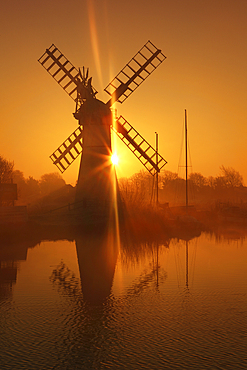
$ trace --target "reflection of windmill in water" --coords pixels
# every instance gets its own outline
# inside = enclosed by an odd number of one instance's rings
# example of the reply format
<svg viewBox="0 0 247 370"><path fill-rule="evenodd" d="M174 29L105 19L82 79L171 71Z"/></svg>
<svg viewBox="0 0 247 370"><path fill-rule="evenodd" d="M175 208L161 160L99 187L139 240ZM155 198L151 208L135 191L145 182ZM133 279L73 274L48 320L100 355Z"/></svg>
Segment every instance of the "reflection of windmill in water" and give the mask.
<svg viewBox="0 0 247 370"><path fill-rule="evenodd" d="M84 233L76 236L75 240L76 246L78 264L80 276L79 280L75 278L74 274L66 265L63 261L55 268L50 278L50 279L57 287L61 292L76 300L80 299L82 294L84 302L90 305L102 305L110 295L118 256L118 241L114 234L106 232L98 232L94 235Z"/></svg>
<svg viewBox="0 0 247 370"><path fill-rule="evenodd" d="M110 296L117 260L119 250L117 240L113 233L99 233L93 237L90 235L78 236L76 239L76 244L78 263L80 272L81 284L84 300L92 304L101 304Z"/></svg>
<svg viewBox="0 0 247 370"><path fill-rule="evenodd" d="M156 151L122 116L113 120L111 108L115 102L123 103L132 92L164 61L165 57L149 40L113 80L109 84L104 90L110 95L110 100L105 103L96 98L97 91L92 87L92 79L84 68L82 73L73 66L57 48L54 44L38 59L41 64L77 104L74 116L78 121L79 126L59 147L50 157L61 172L65 171L78 156L82 153L76 192L76 202L81 202L82 208L88 214L97 210L97 214L106 215L114 204L115 174L110 160L112 153L110 128L114 131L153 176L167 163Z"/></svg>
<svg viewBox="0 0 247 370"><path fill-rule="evenodd" d="M69 269L63 261L54 269L50 278L51 282L58 288L58 290L76 301L83 299L85 304L100 306L112 298L116 299L112 290L116 266L118 261L123 264L134 265L138 260L138 264L142 258L146 259L151 257L151 260L142 272L126 290L123 294L126 296L133 296L152 286L159 288L160 284L164 282L167 276L159 261L159 254L163 248L168 248L169 244L169 239L161 245L156 242L148 243L138 242L136 239L123 242L120 249L118 237L112 233L108 233L106 229L106 232L100 232L93 236L89 233L78 234L75 239L77 256L80 278L75 278L75 274Z"/></svg>

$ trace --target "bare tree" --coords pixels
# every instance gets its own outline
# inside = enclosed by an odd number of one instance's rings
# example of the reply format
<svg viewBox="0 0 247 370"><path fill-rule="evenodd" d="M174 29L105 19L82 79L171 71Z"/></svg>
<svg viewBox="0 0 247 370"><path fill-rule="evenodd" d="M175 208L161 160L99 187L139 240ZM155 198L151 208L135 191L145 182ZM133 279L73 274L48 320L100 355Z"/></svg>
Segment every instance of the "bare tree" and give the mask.
<svg viewBox="0 0 247 370"><path fill-rule="evenodd" d="M152 190L153 178L150 174L143 171L141 171L128 178L122 178L118 181L121 194L125 202L131 204L140 205L146 203L150 201L150 195Z"/></svg>
<svg viewBox="0 0 247 370"><path fill-rule="evenodd" d="M237 171L231 167L226 167L222 165L221 167L220 165L220 171L221 171L223 180L225 187L231 188L234 187L238 187L243 186L243 176Z"/></svg>

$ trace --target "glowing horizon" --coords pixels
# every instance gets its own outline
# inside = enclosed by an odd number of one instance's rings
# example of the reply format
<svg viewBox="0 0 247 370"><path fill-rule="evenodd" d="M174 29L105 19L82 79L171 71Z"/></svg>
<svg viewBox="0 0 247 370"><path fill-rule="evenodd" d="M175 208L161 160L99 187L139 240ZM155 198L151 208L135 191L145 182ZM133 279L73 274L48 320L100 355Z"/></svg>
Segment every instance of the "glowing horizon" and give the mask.
<svg viewBox="0 0 247 370"><path fill-rule="evenodd" d="M75 106L74 102L38 64L37 59L53 42L76 68L85 65L89 67L95 88L99 91L97 98L105 102L110 97L102 90L149 39L168 59L122 104L115 103L115 107L150 144L154 146L154 131L159 132L159 152L169 162L164 169L177 173L184 109L188 110L189 134L193 171L207 176L218 176L220 166L231 167L240 172L247 185L247 168L244 162L247 136L246 121L247 78L245 41L247 36L247 26L246 22L247 2L226 0L224 4L207 2L203 5L193 0L189 4L181 2L179 8L174 1L161 2L155 7L146 0L140 5L129 0L121 4L112 0L98 2L91 0L84 2L75 1L73 7L55 0L52 8L45 2L41 4L28 3L12 7L9 2L3 2L1 15L2 35L2 59L0 96L2 129L0 140L2 157L15 162L15 168L23 172L25 177L32 176L37 179L44 174L57 171L48 156L75 130L77 124L72 116ZM125 145L118 141L118 157L121 153L121 165L116 169L120 177L129 177L141 170L142 166ZM67 183L75 183L78 176L79 159L62 176ZM127 23L133 27L123 27Z"/></svg>

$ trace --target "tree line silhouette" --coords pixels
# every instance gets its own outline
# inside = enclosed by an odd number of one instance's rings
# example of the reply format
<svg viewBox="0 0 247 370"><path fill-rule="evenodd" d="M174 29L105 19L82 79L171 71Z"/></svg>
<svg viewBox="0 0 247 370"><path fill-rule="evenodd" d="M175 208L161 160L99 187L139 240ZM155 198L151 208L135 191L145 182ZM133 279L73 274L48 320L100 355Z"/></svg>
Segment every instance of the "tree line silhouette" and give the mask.
<svg viewBox="0 0 247 370"><path fill-rule="evenodd" d="M194 172L189 175L187 183L190 203L199 204L212 204L218 201L230 201L234 202L247 201L247 190L244 184L242 175L238 171L231 167L226 167L222 165L220 168L220 174L214 178L213 176L205 177L200 173ZM146 172L141 171L128 178L119 178L119 186L122 196L126 203L135 204L142 204L152 202L154 198L155 186L155 178ZM159 174L158 182L159 192L159 202L164 203L168 202L171 205L185 205L185 197L186 181L176 173L164 170Z"/></svg>
<svg viewBox="0 0 247 370"><path fill-rule="evenodd" d="M218 201L247 202L247 189L244 184L242 175L232 167L226 167L222 165L218 176L214 177L212 176L206 177L197 172L192 172L188 178L189 202L196 204L212 204ZM22 171L14 169L14 162L9 161L0 155L0 183L16 183L18 188L18 199L23 204L31 203L45 197L61 188L65 187L66 183L62 177L58 172L48 173L41 176L39 180L31 176L25 178ZM118 183L121 195L126 204L134 206L140 206L151 203L154 199L155 185L155 178L147 172L142 170L128 178L122 178L118 179ZM159 175L158 179L159 195L159 203L168 203L172 205L184 204L185 200L185 179L178 176L178 174L170 171L163 170ZM72 188L72 186L66 185L68 187Z"/></svg>
<svg viewBox="0 0 247 370"><path fill-rule="evenodd" d="M56 172L52 173L48 173L41 176L39 180L36 179L31 176L25 179L23 172L19 170L14 170L14 162L7 160L0 155L0 183L13 183L17 184L18 194L18 199L22 201L22 203L35 201L61 188L66 185L66 183L60 174Z"/></svg>

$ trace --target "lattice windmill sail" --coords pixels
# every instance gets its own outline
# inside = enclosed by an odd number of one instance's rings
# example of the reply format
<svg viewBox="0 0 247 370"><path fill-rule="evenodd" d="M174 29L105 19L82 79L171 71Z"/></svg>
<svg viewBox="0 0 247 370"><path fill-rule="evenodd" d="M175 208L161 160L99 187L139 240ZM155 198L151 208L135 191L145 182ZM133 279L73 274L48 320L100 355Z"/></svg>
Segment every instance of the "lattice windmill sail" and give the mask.
<svg viewBox="0 0 247 370"><path fill-rule="evenodd" d="M92 85L92 78L88 78L88 71L75 68L53 43L40 58L39 62L76 103L74 116L79 122L79 126L56 150L50 157L62 173L67 169L78 156L82 153L77 186L77 200L81 200L86 204L89 200L98 204L110 199L112 190L110 183L107 179L111 177L110 172L109 158L111 154L111 141L110 128L114 131L152 175L160 171L167 162L122 116L113 120L111 112L112 105L116 102L123 103L166 58L163 53L148 41L107 86L104 91L110 95L110 99L105 104L96 98L97 91Z"/></svg>
<svg viewBox="0 0 247 370"><path fill-rule="evenodd" d="M156 151L126 120L121 116L116 120L115 126L114 124L113 129L118 136L127 146L140 161L152 175L155 175L167 163L165 159L158 153Z"/></svg>
<svg viewBox="0 0 247 370"><path fill-rule="evenodd" d="M157 49L149 40L139 51L127 64L119 73L108 85L104 90L111 96L111 100L107 103L112 105L116 101L123 103L152 72L164 61L166 57L162 54L161 50Z"/></svg>
<svg viewBox="0 0 247 370"><path fill-rule="evenodd" d="M53 43L48 50L46 49L45 53L40 57L38 61L57 82L74 101L76 101L78 96L77 91L78 85L78 81L81 77L80 71L74 67L62 53L58 49ZM95 94L97 93L95 89Z"/></svg>
<svg viewBox="0 0 247 370"><path fill-rule="evenodd" d="M83 147L82 138L82 127L78 127L61 145L57 148L55 152L52 153L50 157L54 163L62 173L66 170L75 159L79 156L82 151Z"/></svg>

